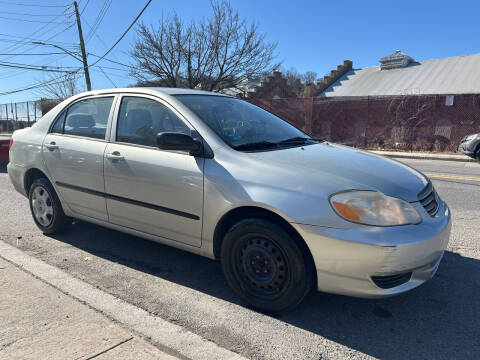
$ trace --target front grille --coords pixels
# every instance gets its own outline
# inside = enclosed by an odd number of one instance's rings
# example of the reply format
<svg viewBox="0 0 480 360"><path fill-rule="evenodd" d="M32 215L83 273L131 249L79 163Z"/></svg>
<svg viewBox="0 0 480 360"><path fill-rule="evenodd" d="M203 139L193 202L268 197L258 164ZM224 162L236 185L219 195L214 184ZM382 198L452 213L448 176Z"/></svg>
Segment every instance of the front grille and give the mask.
<svg viewBox="0 0 480 360"><path fill-rule="evenodd" d="M436 193L431 182L429 181L426 187L418 194L418 198L420 202L425 209L432 217L435 216L437 212L439 207L437 194Z"/></svg>
<svg viewBox="0 0 480 360"><path fill-rule="evenodd" d="M407 272L409 273L405 273L385 276L373 276L371 277L373 282L379 287L383 289L389 289L403 284L409 281L411 277L412 273L413 272Z"/></svg>

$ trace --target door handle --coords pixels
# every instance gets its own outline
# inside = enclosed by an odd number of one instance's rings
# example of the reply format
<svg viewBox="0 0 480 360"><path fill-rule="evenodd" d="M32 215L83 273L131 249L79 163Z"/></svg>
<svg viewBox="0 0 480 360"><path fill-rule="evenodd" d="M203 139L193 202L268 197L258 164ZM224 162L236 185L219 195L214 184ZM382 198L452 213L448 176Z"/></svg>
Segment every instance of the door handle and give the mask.
<svg viewBox="0 0 480 360"><path fill-rule="evenodd" d="M124 158L118 151L114 151L114 152L106 154L106 158L110 160L116 160L120 161L124 160Z"/></svg>
<svg viewBox="0 0 480 360"><path fill-rule="evenodd" d="M52 142L49 142L51 143L44 145L50 150L54 150L59 148L53 140Z"/></svg>

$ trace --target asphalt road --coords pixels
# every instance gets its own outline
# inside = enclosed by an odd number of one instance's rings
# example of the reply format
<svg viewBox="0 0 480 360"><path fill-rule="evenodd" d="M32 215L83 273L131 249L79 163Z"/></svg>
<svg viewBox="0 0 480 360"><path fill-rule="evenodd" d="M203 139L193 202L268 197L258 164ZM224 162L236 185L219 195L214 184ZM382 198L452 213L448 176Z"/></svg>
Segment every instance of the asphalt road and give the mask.
<svg viewBox="0 0 480 360"><path fill-rule="evenodd" d="M318 359L335 358L450 359L454 358L477 359L480 353L480 208L480 164L406 159L402 161L430 175L438 192L449 204L453 214L453 228L448 250L434 279L408 293L393 298L378 300L359 299L313 292L299 308L290 313L272 316L255 312L238 301L224 280L219 263L155 243L78 221L66 234L53 237L43 236L36 227L29 212L27 200L13 190L4 169L0 171L0 239L101 289L162 318L182 326L224 347L250 358L263 359Z"/></svg>

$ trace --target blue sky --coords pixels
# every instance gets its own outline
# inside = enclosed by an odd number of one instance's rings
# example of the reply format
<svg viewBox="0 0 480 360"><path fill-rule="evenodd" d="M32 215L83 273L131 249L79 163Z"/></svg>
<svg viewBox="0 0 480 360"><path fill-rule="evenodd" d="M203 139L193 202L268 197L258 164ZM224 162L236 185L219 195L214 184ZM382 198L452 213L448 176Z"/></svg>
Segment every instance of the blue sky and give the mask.
<svg viewBox="0 0 480 360"><path fill-rule="evenodd" d="M346 59L352 59L355 68L377 65L380 58L398 49L418 60L480 53L480 21L480 1L365 1L291 1L231 0L232 6L239 10L240 16L256 22L269 41L278 42L278 59L282 61L285 68L293 67L302 72L309 70L317 72L321 77ZM28 45L29 41L38 40L53 42L71 49L78 43L76 26L56 35L69 25L65 16L58 16L52 24L39 23L19 20L48 21L61 12L62 8L40 6L67 5L69 1L59 0L40 1L30 0L0 0L0 54L58 52L54 47ZM147 0L113 0L102 21L87 43L87 51L100 56L116 41L145 4ZM171 15L175 10L185 22L210 15L210 0L154 0L140 19L146 23L157 23L161 17ZM49 79L49 73L0 67L0 92L22 88ZM0 55L0 62L12 62L26 64L73 67L79 64L76 60L64 55L34 56L12 56ZM82 17L84 35L88 35L104 2L103 0L80 0L79 6L82 11L85 7ZM120 65L101 61L104 71L118 87L131 84L135 82ZM135 39L133 28L107 58L129 64L131 60L128 53ZM32 100L39 97L38 89L0 97L0 104L15 101ZM93 88L105 88L114 86L97 67L91 71ZM19 6L12 3L24 4L29 6ZM89 62L93 61L95 57L89 57ZM21 40L22 44L12 43Z"/></svg>

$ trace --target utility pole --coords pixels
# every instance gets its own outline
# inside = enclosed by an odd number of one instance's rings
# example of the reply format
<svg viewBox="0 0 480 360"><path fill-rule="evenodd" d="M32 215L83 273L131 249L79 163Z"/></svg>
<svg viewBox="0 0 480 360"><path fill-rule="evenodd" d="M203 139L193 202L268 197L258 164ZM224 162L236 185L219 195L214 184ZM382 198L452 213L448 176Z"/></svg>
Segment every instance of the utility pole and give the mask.
<svg viewBox="0 0 480 360"><path fill-rule="evenodd" d="M84 69L84 73L86 82L87 90L91 92L91 85L89 71L86 54L85 47L82 30L78 8L78 5L76 1L73 2L74 5L79 36L79 40L82 54L82 58Z"/></svg>

